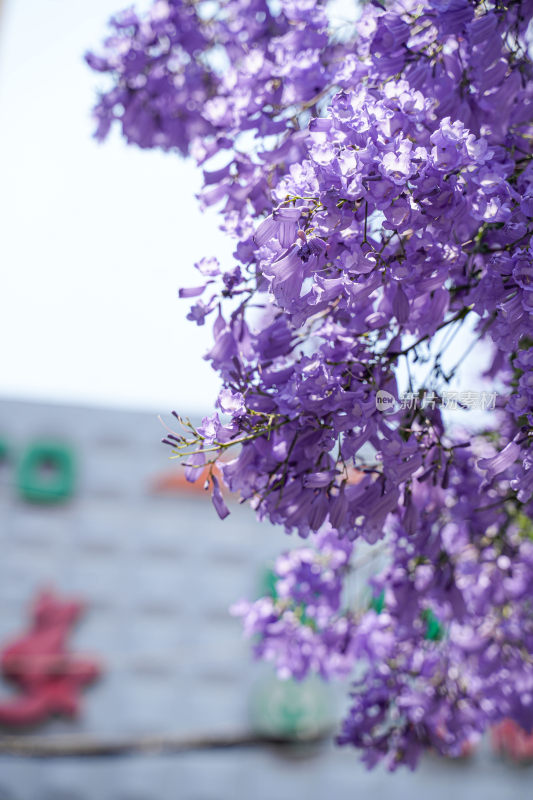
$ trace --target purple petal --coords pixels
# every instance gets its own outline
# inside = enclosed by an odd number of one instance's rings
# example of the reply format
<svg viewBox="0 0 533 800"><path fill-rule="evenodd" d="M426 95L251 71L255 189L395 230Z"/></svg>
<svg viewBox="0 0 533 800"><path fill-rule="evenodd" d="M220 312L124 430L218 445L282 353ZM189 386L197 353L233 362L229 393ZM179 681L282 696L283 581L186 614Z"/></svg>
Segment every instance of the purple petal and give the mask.
<svg viewBox="0 0 533 800"><path fill-rule="evenodd" d="M221 492L218 480L214 475L211 476L213 485L212 502L221 520L225 518L230 514L230 512L226 505Z"/></svg>

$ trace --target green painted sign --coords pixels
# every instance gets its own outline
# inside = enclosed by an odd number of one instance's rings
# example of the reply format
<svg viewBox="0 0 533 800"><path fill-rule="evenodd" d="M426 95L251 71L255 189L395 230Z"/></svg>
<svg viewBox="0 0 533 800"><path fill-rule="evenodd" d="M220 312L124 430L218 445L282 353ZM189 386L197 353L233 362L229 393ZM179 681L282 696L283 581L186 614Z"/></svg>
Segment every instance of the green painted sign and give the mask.
<svg viewBox="0 0 533 800"><path fill-rule="evenodd" d="M28 501L38 503L52 503L67 500L72 494L74 489L75 475L75 468L73 455L70 449L64 445L53 441L34 442L24 453L18 467L17 480L17 488L22 498Z"/></svg>

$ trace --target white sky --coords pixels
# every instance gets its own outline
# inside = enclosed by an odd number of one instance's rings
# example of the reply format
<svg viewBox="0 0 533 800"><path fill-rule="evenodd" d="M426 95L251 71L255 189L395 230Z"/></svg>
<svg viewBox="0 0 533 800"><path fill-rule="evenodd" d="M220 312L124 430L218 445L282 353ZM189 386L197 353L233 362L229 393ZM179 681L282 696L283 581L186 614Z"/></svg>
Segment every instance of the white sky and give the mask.
<svg viewBox="0 0 533 800"><path fill-rule="evenodd" d="M92 139L93 124L90 113L101 78L84 65L83 52L101 42L108 17L128 2L117 0L5 0L0 26L0 270L0 395L153 409L163 413L175 407L187 413L210 409L217 392L217 377L202 358L210 343L210 328L199 328L185 319L190 301L177 299L178 286L199 284L193 263L203 255L231 253L231 246L218 230L215 215L201 216L194 196L201 178L194 166L170 155L125 146L117 135L101 146Z"/></svg>

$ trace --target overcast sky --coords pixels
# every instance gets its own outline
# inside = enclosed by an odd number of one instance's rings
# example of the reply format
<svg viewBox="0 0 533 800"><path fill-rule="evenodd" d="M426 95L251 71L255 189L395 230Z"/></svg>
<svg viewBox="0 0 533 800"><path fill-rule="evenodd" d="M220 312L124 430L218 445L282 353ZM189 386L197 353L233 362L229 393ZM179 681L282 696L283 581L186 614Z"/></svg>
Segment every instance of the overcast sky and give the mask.
<svg viewBox="0 0 533 800"><path fill-rule="evenodd" d="M215 216L201 216L194 195L200 179L193 165L173 156L124 146L117 135L103 146L91 139L93 127L90 112L101 77L90 72L81 59L85 50L101 41L109 15L128 3L110 0L5 0L0 28L0 187L2 288L0 294L0 395L146 408L163 412L176 407L185 411L209 410L216 395L217 380L202 356L208 347L210 331L185 320L189 302L177 300L177 287L199 283L192 264L203 254L230 254L231 248L217 229Z"/></svg>

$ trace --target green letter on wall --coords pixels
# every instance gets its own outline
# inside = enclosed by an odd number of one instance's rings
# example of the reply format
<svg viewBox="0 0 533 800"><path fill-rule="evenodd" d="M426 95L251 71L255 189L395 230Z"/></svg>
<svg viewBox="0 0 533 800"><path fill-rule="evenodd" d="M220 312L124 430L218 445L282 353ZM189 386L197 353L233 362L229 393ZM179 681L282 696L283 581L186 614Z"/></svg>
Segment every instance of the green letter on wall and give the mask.
<svg viewBox="0 0 533 800"><path fill-rule="evenodd" d="M29 446L23 456L19 466L17 483L19 492L26 501L45 503L63 501L72 495L74 484L74 461L71 451L61 443L51 442L37 442Z"/></svg>

